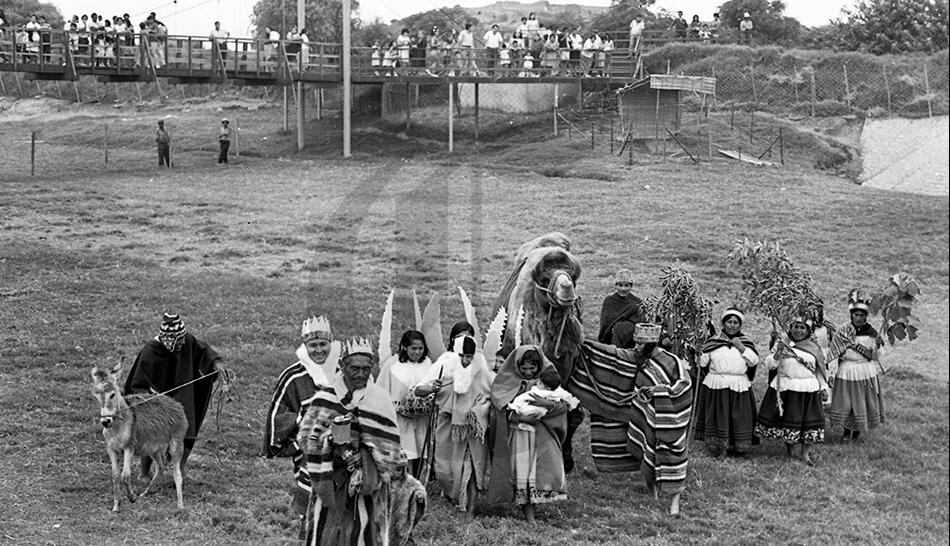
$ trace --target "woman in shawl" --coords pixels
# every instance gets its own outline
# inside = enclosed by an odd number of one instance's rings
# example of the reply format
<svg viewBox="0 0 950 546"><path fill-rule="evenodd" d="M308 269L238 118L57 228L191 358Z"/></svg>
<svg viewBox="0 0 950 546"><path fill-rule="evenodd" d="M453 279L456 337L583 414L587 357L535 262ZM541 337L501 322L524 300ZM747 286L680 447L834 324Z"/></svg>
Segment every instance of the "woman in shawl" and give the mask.
<svg viewBox="0 0 950 546"><path fill-rule="evenodd" d="M867 322L869 305L867 301L860 299L855 294L849 304L850 322L835 333L828 351L828 359L838 359L838 366L835 376L830 414L831 424L844 427L843 440L857 439L860 433L875 428L884 422L884 406L879 374L881 367L877 350L884 344L878 332Z"/></svg>
<svg viewBox="0 0 950 546"><path fill-rule="evenodd" d="M547 409L547 414L533 422L519 416L508 407L517 396L529 390L548 369L556 372L553 364L543 354L537 345L520 346L508 355L491 387L491 399L495 425L493 457L488 497L489 504L514 502L520 505L529 524L534 522L534 505L567 499L566 482L561 448L567 433L566 415L569 408L567 402L555 402L535 396L532 404Z"/></svg>
<svg viewBox="0 0 950 546"><path fill-rule="evenodd" d="M744 315L739 309L730 306L721 316L722 331L707 340L703 347L699 362L700 368L709 368L700 388L696 410L696 438L704 442L713 457L726 454L743 458L757 440L754 434L756 415L756 404L751 385L760 358L752 341L741 332Z"/></svg>
<svg viewBox="0 0 950 546"><path fill-rule="evenodd" d="M487 487L488 446L485 437L488 426L489 400L491 385L494 378L481 353L477 352L474 337L463 335L455 338L451 352L445 353L431 366L427 375L414 390L415 397L425 397L436 392L435 473L443 492L460 510L474 513L476 492Z"/></svg>
<svg viewBox="0 0 950 546"><path fill-rule="evenodd" d="M813 465L809 450L813 444L823 443L825 420L821 395L822 385L819 378L824 376L824 359L821 349L812 337L812 321L804 317L796 317L790 323L787 331L788 339L779 339L775 345L774 352L765 358L764 363L768 369L777 371L770 383L759 412L756 431L760 436L784 440L788 456L793 456L793 447L797 444L801 445L801 458L807 465Z"/></svg>
<svg viewBox="0 0 950 546"><path fill-rule="evenodd" d="M434 395L421 398L414 396L414 388L427 374L432 363L428 356L429 352L422 331L408 330L403 335L400 341L398 353L382 364L376 384L388 393L396 410L401 445L408 458L410 471L414 476L419 477L420 461L424 448L430 413L434 406Z"/></svg>

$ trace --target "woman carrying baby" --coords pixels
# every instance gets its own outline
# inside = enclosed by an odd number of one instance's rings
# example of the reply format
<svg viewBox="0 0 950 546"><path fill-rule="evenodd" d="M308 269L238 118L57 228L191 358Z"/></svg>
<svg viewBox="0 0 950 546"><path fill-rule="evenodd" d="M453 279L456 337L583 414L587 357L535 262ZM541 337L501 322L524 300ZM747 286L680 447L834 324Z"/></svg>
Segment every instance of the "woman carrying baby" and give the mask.
<svg viewBox="0 0 950 546"><path fill-rule="evenodd" d="M494 427L493 457L488 496L489 504L513 502L520 505L528 522L534 523L534 505L566 499L566 482L561 447L567 432L566 411L577 407L577 400L559 386L560 379L555 368L536 345L520 346L512 352L501 367L492 385L491 396Z"/></svg>

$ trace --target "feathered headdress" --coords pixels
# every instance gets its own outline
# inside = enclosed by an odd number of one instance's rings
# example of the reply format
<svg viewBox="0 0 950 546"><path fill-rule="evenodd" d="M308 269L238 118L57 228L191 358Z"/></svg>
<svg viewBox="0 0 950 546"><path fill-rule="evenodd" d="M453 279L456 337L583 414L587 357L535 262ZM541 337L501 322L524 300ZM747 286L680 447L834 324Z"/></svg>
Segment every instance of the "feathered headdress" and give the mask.
<svg viewBox="0 0 950 546"><path fill-rule="evenodd" d="M852 289L848 294L849 311L861 310L867 313L870 308L870 300L862 296L858 289Z"/></svg>

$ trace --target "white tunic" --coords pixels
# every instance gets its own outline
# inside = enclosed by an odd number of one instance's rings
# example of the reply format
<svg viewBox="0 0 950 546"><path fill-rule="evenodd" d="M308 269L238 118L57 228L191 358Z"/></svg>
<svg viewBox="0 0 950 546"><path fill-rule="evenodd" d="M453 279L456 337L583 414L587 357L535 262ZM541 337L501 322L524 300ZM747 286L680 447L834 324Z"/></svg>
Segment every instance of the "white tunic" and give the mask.
<svg viewBox="0 0 950 546"><path fill-rule="evenodd" d="M838 368L835 377L839 379L851 381L860 381L870 379L878 375L880 365L877 360L878 354L876 348L876 339L871 336L856 336L854 342L873 351L872 356L872 360L867 360L863 355L852 349L848 349L838 358Z"/></svg>
<svg viewBox="0 0 950 546"><path fill-rule="evenodd" d="M746 374L748 367L757 365L759 361L758 355L751 348L746 348L741 352L733 346L724 346L701 355L699 362L700 367L709 367L709 371L702 384L708 388L716 390L728 388L736 392L747 392L751 386L751 382Z"/></svg>
<svg viewBox="0 0 950 546"><path fill-rule="evenodd" d="M788 391L805 392L817 392L822 388L815 373L796 359L789 357L785 357L776 362L772 353L765 358L764 363L768 369L777 369L778 373L769 386L780 392ZM791 349L799 357L813 366L816 365L816 359L811 353L792 347Z"/></svg>
<svg viewBox="0 0 950 546"><path fill-rule="evenodd" d="M390 397L397 409L400 404L404 403L411 390L425 378L433 363L427 358L420 363L406 362L399 362L399 355L394 355L381 366L381 372L376 384L389 393ZM400 437L401 446L410 460L420 458L425 441L426 431L428 423L428 416L424 415L416 417L405 417L397 412L397 421Z"/></svg>

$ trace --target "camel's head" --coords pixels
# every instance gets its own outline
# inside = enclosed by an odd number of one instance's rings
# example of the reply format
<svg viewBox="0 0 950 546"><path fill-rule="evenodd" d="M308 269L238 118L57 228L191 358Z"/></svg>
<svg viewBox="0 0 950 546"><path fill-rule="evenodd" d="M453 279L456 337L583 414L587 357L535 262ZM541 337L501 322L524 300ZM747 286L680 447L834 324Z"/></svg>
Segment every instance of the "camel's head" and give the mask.
<svg viewBox="0 0 950 546"><path fill-rule="evenodd" d="M532 279L534 283L535 298L544 307L552 306L566 308L573 306L577 300L576 282L580 276L581 270L580 264L568 251L561 248L548 247L535 250L534 252L544 252L532 270Z"/></svg>

